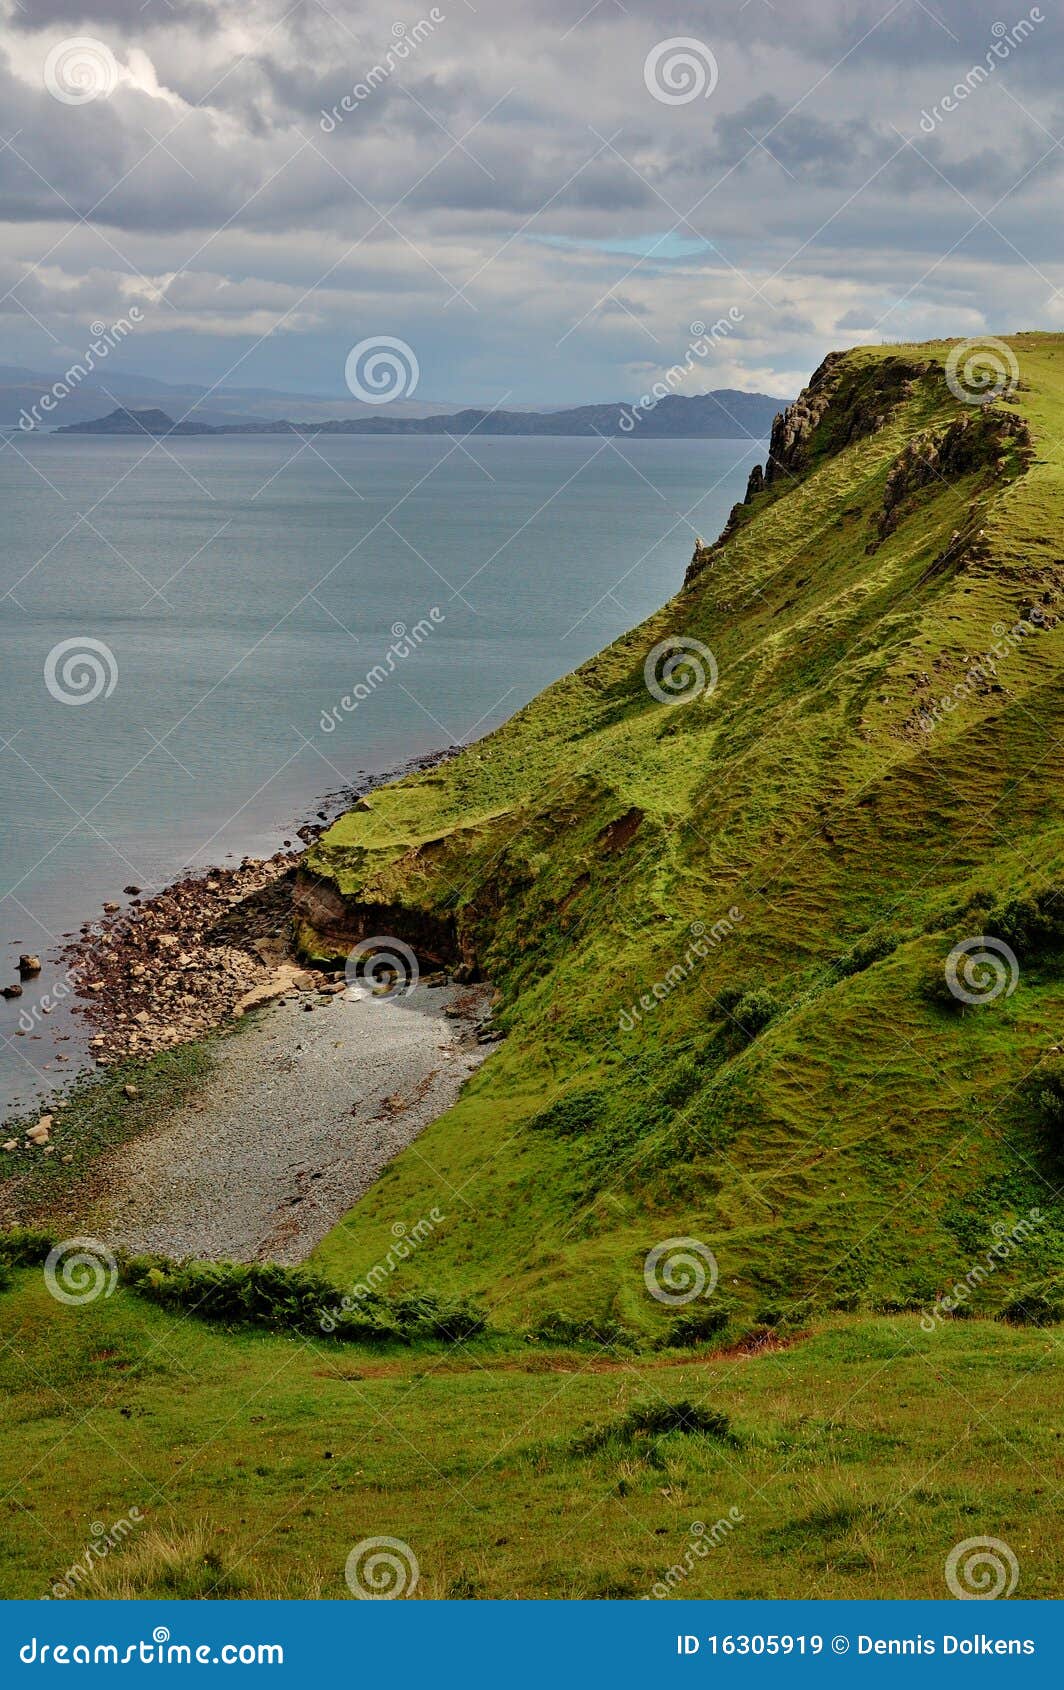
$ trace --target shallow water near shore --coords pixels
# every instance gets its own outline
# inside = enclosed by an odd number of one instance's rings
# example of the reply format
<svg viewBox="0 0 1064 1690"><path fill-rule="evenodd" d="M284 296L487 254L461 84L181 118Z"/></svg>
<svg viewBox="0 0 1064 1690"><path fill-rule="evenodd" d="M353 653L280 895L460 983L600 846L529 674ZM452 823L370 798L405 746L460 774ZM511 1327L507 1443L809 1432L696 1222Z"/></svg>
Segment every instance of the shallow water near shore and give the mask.
<svg viewBox="0 0 1064 1690"><path fill-rule="evenodd" d="M447 744L477 738L666 600L680 585L696 534L716 534L765 446L752 441L600 441L588 439L247 438L164 441L21 436L0 450L0 490L8 526L0 566L0 783L0 984L13 983L19 951L39 952L45 968L16 1001L0 1001L0 1118L28 1105L85 1060L80 1021L70 1016L57 944L131 884L152 893L184 869L275 850L318 810L318 796ZM46 680L48 655L66 641L70 646ZM47 1018L33 1012L48 993L56 1006Z"/></svg>

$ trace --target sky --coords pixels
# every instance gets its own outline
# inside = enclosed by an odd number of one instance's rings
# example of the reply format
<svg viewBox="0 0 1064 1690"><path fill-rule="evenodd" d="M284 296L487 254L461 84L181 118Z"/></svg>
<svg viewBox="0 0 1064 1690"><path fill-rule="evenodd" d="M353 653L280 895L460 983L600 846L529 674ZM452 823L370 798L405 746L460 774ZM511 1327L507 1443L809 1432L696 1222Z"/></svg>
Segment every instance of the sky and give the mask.
<svg viewBox="0 0 1064 1690"><path fill-rule="evenodd" d="M731 0L681 7L657 0L368 0L0 0L0 362L61 371L103 326L134 321L111 354L113 369L174 380L361 398L371 380L350 352L384 342L407 398L478 405L635 401L673 365L690 363L680 393L731 387L792 396L829 349L862 343L1064 326L1060 179L1064 158L1064 95L1058 90L1064 23L1059 5L991 0Z"/></svg>

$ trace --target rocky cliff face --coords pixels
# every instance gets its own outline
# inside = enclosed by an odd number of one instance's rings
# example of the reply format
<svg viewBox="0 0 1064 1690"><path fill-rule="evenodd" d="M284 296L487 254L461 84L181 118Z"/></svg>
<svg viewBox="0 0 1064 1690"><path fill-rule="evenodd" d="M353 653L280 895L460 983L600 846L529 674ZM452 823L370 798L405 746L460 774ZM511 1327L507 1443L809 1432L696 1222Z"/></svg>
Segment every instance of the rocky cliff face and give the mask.
<svg viewBox="0 0 1064 1690"><path fill-rule="evenodd" d="M473 977L464 957L453 919L403 906L345 898L334 884L315 871L303 867L296 877L291 901L297 942L308 960L320 963L335 963L359 945L377 936L402 932L404 939L431 968L446 967L460 983Z"/></svg>
<svg viewBox="0 0 1064 1690"><path fill-rule="evenodd" d="M916 494L937 482L944 485L981 469L992 475L1008 469L1010 451L1017 471L1027 469L1033 457L1033 445L1029 423L1021 416L1001 406L986 405L956 418L943 429L922 431L909 442L895 460L888 474L876 535L881 540L894 531Z"/></svg>
<svg viewBox="0 0 1064 1690"><path fill-rule="evenodd" d="M941 372L929 360L890 356L881 360L872 375L842 351L828 354L794 403L777 415L772 426L767 462L751 469L744 500L734 506L719 538L711 545L696 545L685 582L694 581L752 512L755 502L768 491L777 495L802 481L817 463L884 429L901 406L914 399L922 383L930 398L941 385ZM897 510L918 485L927 485L934 475L963 475L980 463L992 465L1010 440L1027 450L1030 433L1024 438L1022 420L1001 406L976 407L951 423L949 439L940 439L932 429L910 442L885 499L884 512Z"/></svg>
<svg viewBox="0 0 1064 1690"><path fill-rule="evenodd" d="M897 358L884 360L876 371L874 380L862 379L844 352L833 352L826 357L796 401L776 417L770 438L769 455L758 491L784 481L800 479L810 467L818 448L833 453L884 427L898 403L912 395L916 381L928 371L929 365Z"/></svg>

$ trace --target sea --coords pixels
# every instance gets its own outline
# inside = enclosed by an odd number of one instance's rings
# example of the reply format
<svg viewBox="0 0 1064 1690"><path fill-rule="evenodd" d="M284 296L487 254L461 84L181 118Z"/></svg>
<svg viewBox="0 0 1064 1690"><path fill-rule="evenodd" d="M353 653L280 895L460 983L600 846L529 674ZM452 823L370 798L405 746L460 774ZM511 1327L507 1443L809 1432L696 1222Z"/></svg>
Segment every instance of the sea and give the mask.
<svg viewBox="0 0 1064 1690"><path fill-rule="evenodd" d="M86 1063L83 1024L69 1014L58 947L132 884L149 895L184 871L274 851L322 810L322 797L435 750L483 737L541 690L657 608L679 588L697 536L716 536L765 442L579 438L237 437L147 440L16 433L0 440L0 932L0 986L16 982L19 953L39 953L45 967L16 1000L0 1000L0 1120L28 1107ZM56 1009L20 1036L45 993Z"/></svg>

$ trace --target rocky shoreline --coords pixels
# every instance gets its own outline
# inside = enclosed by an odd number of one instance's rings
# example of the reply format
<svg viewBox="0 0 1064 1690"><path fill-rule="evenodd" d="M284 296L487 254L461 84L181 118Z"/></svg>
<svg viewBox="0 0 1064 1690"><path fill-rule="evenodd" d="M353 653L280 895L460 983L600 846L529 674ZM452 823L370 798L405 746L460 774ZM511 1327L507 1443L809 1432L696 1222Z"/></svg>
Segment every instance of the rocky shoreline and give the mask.
<svg viewBox="0 0 1064 1690"><path fill-rule="evenodd" d="M317 820L294 829L302 847L282 850L267 858L245 857L237 867L210 869L181 877L155 896L141 898L139 887L128 886L129 904L105 903L102 919L85 923L79 936L63 948L59 956L76 1001L72 1011L90 1027L89 1052L97 1067L146 1057L202 1036L257 1005L288 994L337 992L343 989L344 974L303 965L293 954L290 929L291 885L306 849L340 812L377 787L448 760L461 748L451 745L322 801L332 809L319 809Z"/></svg>

